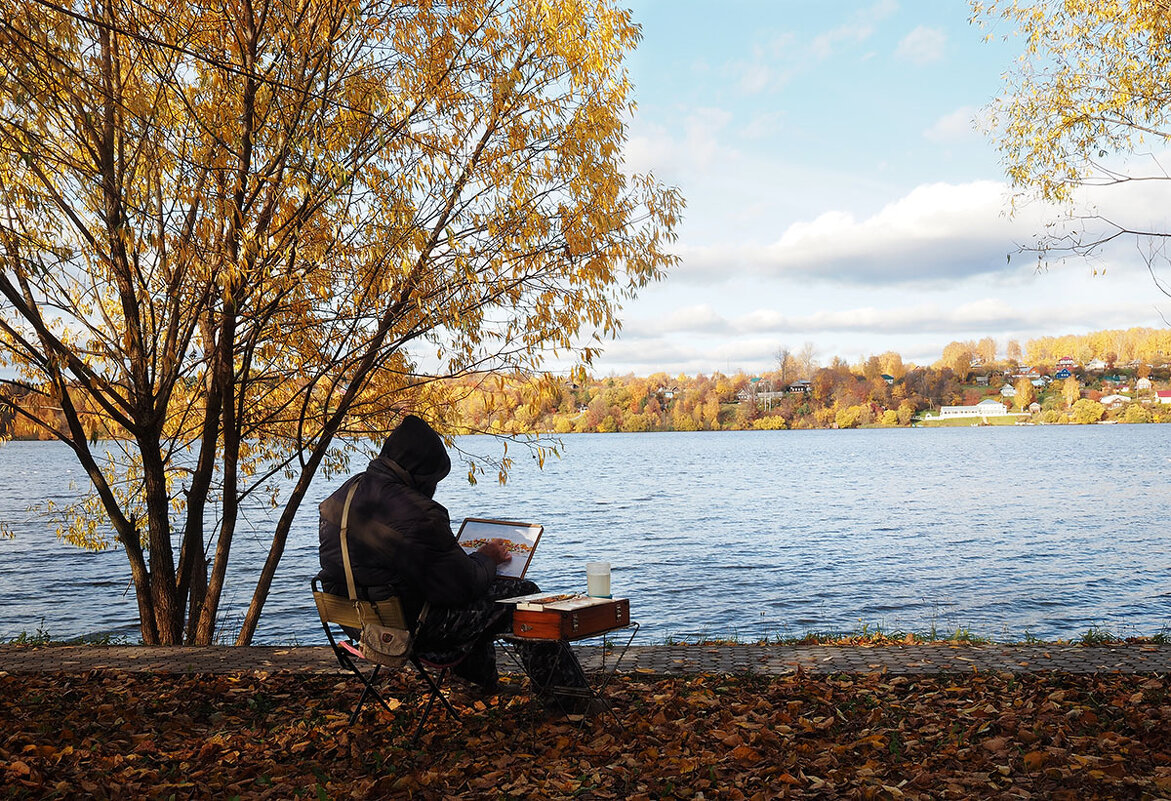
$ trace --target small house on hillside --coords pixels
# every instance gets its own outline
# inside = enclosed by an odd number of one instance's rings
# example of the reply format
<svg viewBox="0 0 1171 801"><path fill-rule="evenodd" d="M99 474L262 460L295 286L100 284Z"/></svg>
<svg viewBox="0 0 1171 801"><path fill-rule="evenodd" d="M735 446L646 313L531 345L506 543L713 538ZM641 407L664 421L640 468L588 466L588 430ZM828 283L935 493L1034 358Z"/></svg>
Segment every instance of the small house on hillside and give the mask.
<svg viewBox="0 0 1171 801"><path fill-rule="evenodd" d="M1127 396L1118 394L1112 394L1101 397L1099 401L1102 404L1110 408L1120 408L1123 404L1131 402L1131 398Z"/></svg>
<svg viewBox="0 0 1171 801"><path fill-rule="evenodd" d="M1136 389L1140 391L1149 390L1152 388L1152 384L1149 378L1143 377L1137 380L1135 385Z"/></svg>
<svg viewBox="0 0 1171 801"><path fill-rule="evenodd" d="M1001 396L1008 398L1014 398L1017 393L1015 387L1010 384L1005 384L1000 391Z"/></svg>
<svg viewBox="0 0 1171 801"><path fill-rule="evenodd" d="M1171 390L1159 390L1155 393L1158 400L1161 404L1171 404Z"/></svg>
<svg viewBox="0 0 1171 801"><path fill-rule="evenodd" d="M1015 379L1026 378L1034 382L1042 377L1048 380L1048 376L1043 374L1038 368L1031 366L1020 366L1014 374L1010 378Z"/></svg>
<svg viewBox="0 0 1171 801"><path fill-rule="evenodd" d="M1078 367L1076 360L1069 356L1064 356L1057 360L1056 366L1059 370L1062 369L1072 370Z"/></svg>
<svg viewBox="0 0 1171 801"><path fill-rule="evenodd" d="M1095 358L1086 364L1086 369L1090 371L1102 371L1107 368L1107 364L1103 360Z"/></svg>
<svg viewBox="0 0 1171 801"><path fill-rule="evenodd" d="M1067 368L1063 367L1057 371L1054 375L1054 380L1063 380L1068 378L1072 375L1071 371Z"/></svg>

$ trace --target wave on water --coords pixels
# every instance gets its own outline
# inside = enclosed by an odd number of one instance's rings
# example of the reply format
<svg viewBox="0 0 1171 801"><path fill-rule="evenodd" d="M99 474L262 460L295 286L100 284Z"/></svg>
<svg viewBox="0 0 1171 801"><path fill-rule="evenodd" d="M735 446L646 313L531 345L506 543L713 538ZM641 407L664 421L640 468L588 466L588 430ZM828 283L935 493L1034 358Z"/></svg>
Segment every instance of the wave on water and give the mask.
<svg viewBox="0 0 1171 801"><path fill-rule="evenodd" d="M610 561L614 592L629 598L645 642L680 633L847 631L880 624L915 631L960 627L982 636L1076 638L1091 626L1153 634L1171 628L1171 535L1164 523L1171 515L1171 493L1151 491L1153 477L1117 454L1171 451L1171 426L1075 426L989 429L869 430L846 432L719 432L613 436L567 436L562 459L545 470L519 459L506 485L445 480L437 494L455 521L474 516L541 522L546 528L529 574L550 591L584 590L586 561ZM15 443L0 445L0 520L16 529L15 540L0 540L0 639L9 639L51 620L58 638L108 631L135 632L136 607L123 552L84 554L56 540L44 518L23 511L48 497L71 500L85 475L58 443ZM317 568L316 504L345 479L315 483L298 517L258 631L257 642L317 642L321 636L307 587ZM253 509L238 541L224 596L222 626L229 630L243 614L274 523L268 510ZM69 593L28 591L30 564L45 575L39 586L69 586ZM491 452L491 440L466 443L473 452Z"/></svg>

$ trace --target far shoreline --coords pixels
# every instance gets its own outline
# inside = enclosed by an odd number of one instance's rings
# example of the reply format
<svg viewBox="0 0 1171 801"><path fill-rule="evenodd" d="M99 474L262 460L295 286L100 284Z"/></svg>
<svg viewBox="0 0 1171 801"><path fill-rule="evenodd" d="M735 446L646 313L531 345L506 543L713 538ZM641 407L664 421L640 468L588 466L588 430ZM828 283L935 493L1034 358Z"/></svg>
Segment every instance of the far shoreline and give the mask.
<svg viewBox="0 0 1171 801"><path fill-rule="evenodd" d="M934 418L913 421L910 425L892 425L870 424L853 426L846 428L837 426L784 428L663 429L632 431L572 431L566 432L544 431L482 431L455 433L455 437L478 436L505 438L515 437L556 438L571 436L607 436L617 434L643 434L648 435L678 433L712 434L727 433L789 433L801 431L894 430L942 428L1035 427L1056 428L1098 426L1132 426L1161 425L1171 421L1155 421L1138 423L1121 420L1100 420L1089 423L1068 422L1049 422L1017 420L1003 420L996 418L955 417L946 419ZM9 442L34 442L61 443L57 439L26 436L18 436L0 439L0 447ZM115 442L123 441L118 439L97 438L94 443Z"/></svg>

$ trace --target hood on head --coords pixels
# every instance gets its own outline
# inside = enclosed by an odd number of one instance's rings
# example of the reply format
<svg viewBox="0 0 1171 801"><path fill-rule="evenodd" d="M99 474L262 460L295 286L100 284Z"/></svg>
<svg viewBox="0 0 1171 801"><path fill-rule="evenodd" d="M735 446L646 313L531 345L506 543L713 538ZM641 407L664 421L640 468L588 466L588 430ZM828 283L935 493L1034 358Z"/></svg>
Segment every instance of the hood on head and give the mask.
<svg viewBox="0 0 1171 801"><path fill-rule="evenodd" d="M392 460L410 474L418 489L429 495L433 493L436 485L450 472L451 464L443 440L425 421L414 415L407 415L385 441L379 456Z"/></svg>

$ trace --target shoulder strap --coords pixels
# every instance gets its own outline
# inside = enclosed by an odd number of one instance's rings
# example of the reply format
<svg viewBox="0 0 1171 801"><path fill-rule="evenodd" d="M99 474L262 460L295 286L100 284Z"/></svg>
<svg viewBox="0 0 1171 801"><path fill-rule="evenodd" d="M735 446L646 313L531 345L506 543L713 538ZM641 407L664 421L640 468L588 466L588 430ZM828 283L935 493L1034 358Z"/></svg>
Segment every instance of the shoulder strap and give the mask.
<svg viewBox="0 0 1171 801"><path fill-rule="evenodd" d="M361 482L361 478L353 483L347 494L343 509L340 528L340 542L349 600L353 601L357 600L356 586L353 576L347 538L348 516L352 498Z"/></svg>

